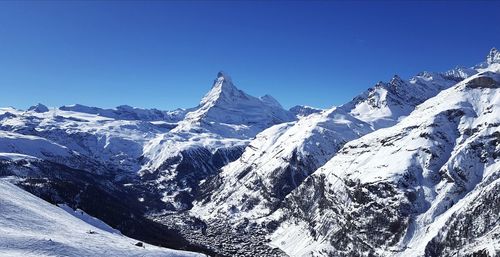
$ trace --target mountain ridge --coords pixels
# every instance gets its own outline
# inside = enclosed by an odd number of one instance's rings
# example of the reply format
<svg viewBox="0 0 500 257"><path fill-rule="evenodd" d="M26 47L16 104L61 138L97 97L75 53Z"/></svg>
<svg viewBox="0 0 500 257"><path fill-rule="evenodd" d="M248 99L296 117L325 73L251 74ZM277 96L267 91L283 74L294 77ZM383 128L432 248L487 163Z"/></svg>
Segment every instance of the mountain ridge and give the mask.
<svg viewBox="0 0 500 257"><path fill-rule="evenodd" d="M382 128L392 126L411 113L417 105L437 94L441 91L470 76L477 73L475 69L456 68L442 73L421 72L407 81L396 75L388 83L380 82L346 104L303 117L293 124L287 124L277 128L272 127L258 135L245 150L240 158L222 169L215 179L218 183L214 189L211 180L206 181L204 199L199 200L191 211L197 217L209 219L215 218L218 214L237 217L235 223L242 218L254 218L270 215L283 199L307 177L331 158L345 143ZM268 141L273 142L269 147Z"/></svg>

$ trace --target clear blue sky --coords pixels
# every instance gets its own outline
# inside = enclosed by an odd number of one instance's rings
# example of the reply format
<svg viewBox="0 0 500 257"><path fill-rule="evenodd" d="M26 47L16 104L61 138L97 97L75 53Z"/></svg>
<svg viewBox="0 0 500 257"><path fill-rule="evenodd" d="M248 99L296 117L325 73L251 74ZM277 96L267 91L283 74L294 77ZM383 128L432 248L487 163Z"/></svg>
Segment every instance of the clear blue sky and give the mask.
<svg viewBox="0 0 500 257"><path fill-rule="evenodd" d="M492 46L500 47L500 2L392 2L291 2L281 1L270 3L263 1L209 2L135 1L43 2L10 2L0 1L0 105L24 108L39 102L52 106L77 103L103 107L112 107L122 104L163 109L195 106L209 89L218 71L223 70L230 74L238 87L253 95L271 94L286 107L301 104L322 107L342 104L378 81L388 81L395 73L406 78L422 70L443 71L458 65L470 66L482 60Z"/></svg>

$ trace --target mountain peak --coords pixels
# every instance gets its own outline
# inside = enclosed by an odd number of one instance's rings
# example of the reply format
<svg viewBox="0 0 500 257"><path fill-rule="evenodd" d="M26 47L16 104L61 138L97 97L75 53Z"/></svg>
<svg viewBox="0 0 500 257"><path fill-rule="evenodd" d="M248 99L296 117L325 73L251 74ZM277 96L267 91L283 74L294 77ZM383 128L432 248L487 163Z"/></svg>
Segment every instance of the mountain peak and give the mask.
<svg viewBox="0 0 500 257"><path fill-rule="evenodd" d="M47 112L49 111L48 107L40 103L36 104L38 105L31 106L28 110L29 111L33 111L38 113L42 113Z"/></svg>
<svg viewBox="0 0 500 257"><path fill-rule="evenodd" d="M219 87L222 89L228 90L229 89L236 89L236 88L233 83L231 78L228 74L223 71L219 71L215 80L212 88L216 88Z"/></svg>
<svg viewBox="0 0 500 257"><path fill-rule="evenodd" d="M244 93L235 87L230 76L226 73L222 71L219 71L216 78L214 81L212 88L204 97L200 103L200 107L208 103L214 103L220 101L232 101L240 97L244 97L245 93Z"/></svg>
<svg viewBox="0 0 500 257"><path fill-rule="evenodd" d="M198 107L186 114L184 123L177 127L178 130L190 129L193 124L202 122L209 125L205 127L216 133L232 137L234 136L247 138L252 137L263 129L275 124L293 120L295 117L289 112L283 109L281 105L273 98L267 95L260 98L249 95L236 87L227 73L220 71L218 73L211 90L203 97ZM236 125L240 125L236 131L234 126L228 126L228 124Z"/></svg>
<svg viewBox="0 0 500 257"><path fill-rule="evenodd" d="M490 51L488 55L487 56L486 62L489 64L498 63L500 63L500 51L493 47Z"/></svg>
<svg viewBox="0 0 500 257"><path fill-rule="evenodd" d="M399 75L395 74L397 75L394 75L390 82L391 84L395 83L399 83L403 80L402 79Z"/></svg>
<svg viewBox="0 0 500 257"><path fill-rule="evenodd" d="M223 80L228 82L232 82L231 78L227 73L223 71L219 71L217 75L217 77L216 81Z"/></svg>
<svg viewBox="0 0 500 257"><path fill-rule="evenodd" d="M405 84L404 80L399 76L398 75L394 75L390 82L389 83L389 84L392 88L397 89L401 87L401 86Z"/></svg>

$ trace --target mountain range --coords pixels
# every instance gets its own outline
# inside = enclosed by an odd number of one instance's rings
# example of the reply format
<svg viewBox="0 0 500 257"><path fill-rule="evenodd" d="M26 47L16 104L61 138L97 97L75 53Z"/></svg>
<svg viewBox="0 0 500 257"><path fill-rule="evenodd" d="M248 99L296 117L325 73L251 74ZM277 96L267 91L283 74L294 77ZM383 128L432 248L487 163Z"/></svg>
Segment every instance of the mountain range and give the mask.
<svg viewBox="0 0 500 257"><path fill-rule="evenodd" d="M500 251L500 52L493 47L483 62L468 68L458 67L442 72L422 72L408 79L395 75L389 82L379 82L345 104L326 109L298 105L286 111L272 96L254 97L237 88L229 75L222 71L218 73L209 91L196 107L166 111L119 106L112 110L75 104L51 109L40 103L27 109L0 108L0 186L2 190L0 210L1 238L0 255L46 255L93 256L103 248L116 256L180 256L192 254L156 247L160 246L220 256L499 256ZM39 251L33 253L26 245L30 240ZM47 230L48 224L55 224L52 230ZM140 240L140 246L132 245Z"/></svg>

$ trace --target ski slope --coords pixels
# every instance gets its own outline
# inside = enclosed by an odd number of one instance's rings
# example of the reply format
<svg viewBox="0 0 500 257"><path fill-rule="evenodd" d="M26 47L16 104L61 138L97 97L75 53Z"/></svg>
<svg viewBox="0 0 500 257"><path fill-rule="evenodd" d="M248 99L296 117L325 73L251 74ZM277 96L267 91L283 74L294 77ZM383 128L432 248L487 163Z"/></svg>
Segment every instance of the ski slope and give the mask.
<svg viewBox="0 0 500 257"><path fill-rule="evenodd" d="M109 257L116 256L167 256L172 257L203 256L205 255L162 248L146 244L142 247L134 246L138 241L121 235L117 232L113 233L93 226L62 209L43 200L21 189L5 180L0 180L0 228L0 256L11 257L20 256L24 257L35 256L76 256L80 257L89 256L105 256Z"/></svg>

